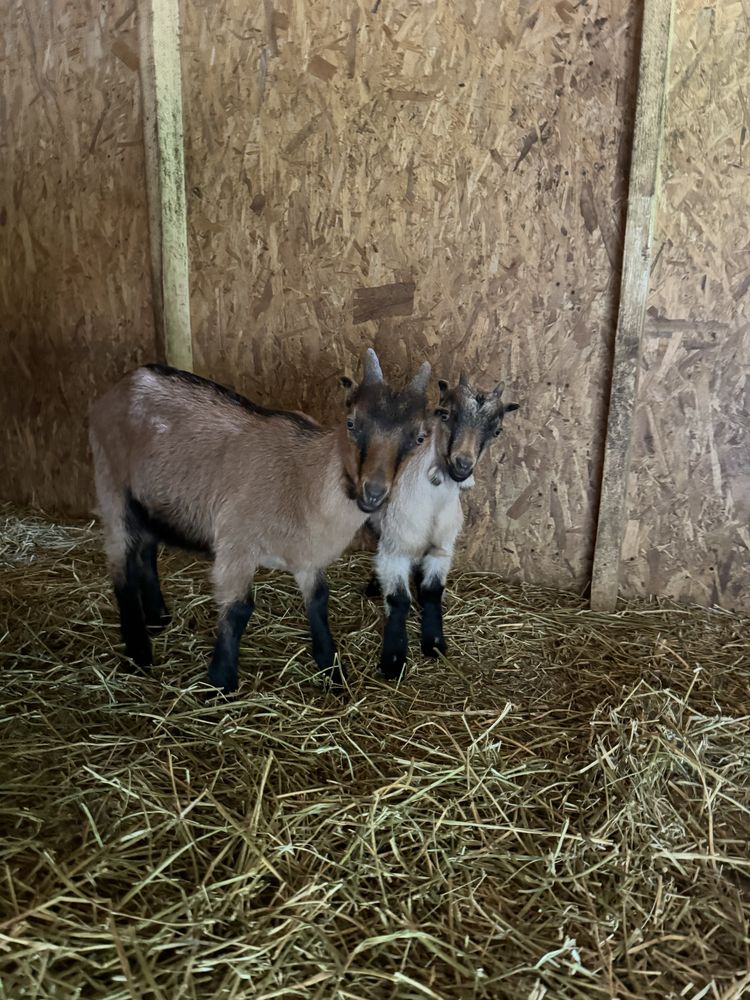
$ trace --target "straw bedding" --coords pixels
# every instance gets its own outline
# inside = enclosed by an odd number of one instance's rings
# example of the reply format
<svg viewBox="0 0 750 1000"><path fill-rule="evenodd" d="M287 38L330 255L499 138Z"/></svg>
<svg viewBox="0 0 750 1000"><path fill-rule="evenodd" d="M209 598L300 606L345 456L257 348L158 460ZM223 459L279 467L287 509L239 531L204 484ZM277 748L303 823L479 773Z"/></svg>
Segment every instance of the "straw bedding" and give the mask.
<svg viewBox="0 0 750 1000"><path fill-rule="evenodd" d="M446 601L450 659L436 664L416 656L398 688L375 677L380 607L361 596L368 558L360 554L341 561L331 572L332 624L352 677L349 697L339 701L313 680L301 603L288 577L268 573L256 583L257 610L243 647L241 696L231 703L205 701L204 669L214 619L203 564L176 555L164 558L164 585L176 621L154 644L159 664L150 676L127 673L119 658L116 619L96 530L0 508L0 665L2 738L0 820L0 997L168 1000L180 998L342 998L538 1000L557 998L738 998L750 994L750 645L746 620L729 614L642 604L611 616L589 613L577 597L506 585L492 574L455 574Z"/></svg>

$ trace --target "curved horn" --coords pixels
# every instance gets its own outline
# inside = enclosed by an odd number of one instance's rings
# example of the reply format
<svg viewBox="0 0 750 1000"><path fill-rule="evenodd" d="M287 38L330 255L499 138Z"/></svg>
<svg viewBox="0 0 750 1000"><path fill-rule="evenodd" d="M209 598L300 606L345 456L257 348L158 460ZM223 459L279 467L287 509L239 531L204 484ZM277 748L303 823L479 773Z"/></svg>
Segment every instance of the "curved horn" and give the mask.
<svg viewBox="0 0 750 1000"><path fill-rule="evenodd" d="M376 353L373 348L368 348L364 358L364 369L363 384L367 383L371 384L375 383L384 382L384 377L380 363Z"/></svg>
<svg viewBox="0 0 750 1000"><path fill-rule="evenodd" d="M469 383L465 373L462 369L459 378L459 385L466 387L468 387Z"/></svg>
<svg viewBox="0 0 750 1000"><path fill-rule="evenodd" d="M411 380L409 384L409 388L421 393L425 392L431 373L431 366L429 362L425 361Z"/></svg>
<svg viewBox="0 0 750 1000"><path fill-rule="evenodd" d="M505 385L504 381L500 381L495 387L492 392L492 395L496 397L500 397L504 391Z"/></svg>

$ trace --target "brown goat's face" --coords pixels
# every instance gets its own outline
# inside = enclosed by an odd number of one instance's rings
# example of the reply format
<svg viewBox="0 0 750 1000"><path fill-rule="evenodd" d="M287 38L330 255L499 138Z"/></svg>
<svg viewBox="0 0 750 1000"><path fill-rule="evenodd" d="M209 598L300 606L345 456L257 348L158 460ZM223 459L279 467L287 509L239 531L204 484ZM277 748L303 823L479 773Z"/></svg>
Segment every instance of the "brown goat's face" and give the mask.
<svg viewBox="0 0 750 1000"><path fill-rule="evenodd" d="M474 388L462 376L457 386L451 389L446 381L440 380L440 403L435 412L440 439L438 448L445 462L449 474L455 482L463 482L471 476L482 453L492 440L501 434L505 414L518 410L518 403L502 404L503 383L498 384L491 392L483 392Z"/></svg>
<svg viewBox="0 0 750 1000"><path fill-rule="evenodd" d="M401 465L425 443L428 433L426 385L429 378L429 365L425 364L404 389L396 390L383 381L379 366L376 370L377 378L365 369L365 378L359 387L346 378L340 381L349 391L347 397L345 467L348 493L363 512L372 513L382 506L389 495Z"/></svg>

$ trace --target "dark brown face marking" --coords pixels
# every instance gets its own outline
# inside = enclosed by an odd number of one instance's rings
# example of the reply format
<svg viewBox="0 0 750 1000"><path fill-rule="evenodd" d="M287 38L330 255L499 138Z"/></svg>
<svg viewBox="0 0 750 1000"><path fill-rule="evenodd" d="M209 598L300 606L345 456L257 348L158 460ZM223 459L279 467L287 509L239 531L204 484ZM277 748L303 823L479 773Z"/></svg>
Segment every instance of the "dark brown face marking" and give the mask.
<svg viewBox="0 0 750 1000"><path fill-rule="evenodd" d="M358 507L367 513L374 512L384 503L405 457L423 444L427 437L426 394L410 385L400 391L383 382L365 382L350 393L347 404L346 430L352 450L348 474L352 482Z"/></svg>
<svg viewBox="0 0 750 1000"><path fill-rule="evenodd" d="M518 409L518 404L504 405L501 398L502 384L490 392L477 390L462 378L452 390L444 380L439 383L441 398L436 414L445 426L442 435L444 443L443 456L449 475L457 482L462 482L471 476L482 453L489 443L501 433L504 414Z"/></svg>

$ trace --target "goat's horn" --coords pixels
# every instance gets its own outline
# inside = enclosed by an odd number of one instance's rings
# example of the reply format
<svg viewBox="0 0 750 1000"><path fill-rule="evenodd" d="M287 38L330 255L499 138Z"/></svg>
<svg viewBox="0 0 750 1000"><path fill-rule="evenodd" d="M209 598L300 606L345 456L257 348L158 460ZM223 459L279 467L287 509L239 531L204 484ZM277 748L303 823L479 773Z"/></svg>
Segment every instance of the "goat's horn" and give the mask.
<svg viewBox="0 0 750 1000"><path fill-rule="evenodd" d="M500 397L504 391L505 385L504 381L500 381L493 390L493 396Z"/></svg>
<svg viewBox="0 0 750 1000"><path fill-rule="evenodd" d="M429 362L425 361L414 376L409 384L410 388L421 393L425 391L431 375L431 366Z"/></svg>
<svg viewBox="0 0 750 1000"><path fill-rule="evenodd" d="M376 353L373 348L368 348L364 358L364 372L363 383L376 383L385 381L380 363Z"/></svg>
<svg viewBox="0 0 750 1000"><path fill-rule="evenodd" d="M459 378L459 384L462 386L468 386L468 380L464 371L461 371Z"/></svg>

